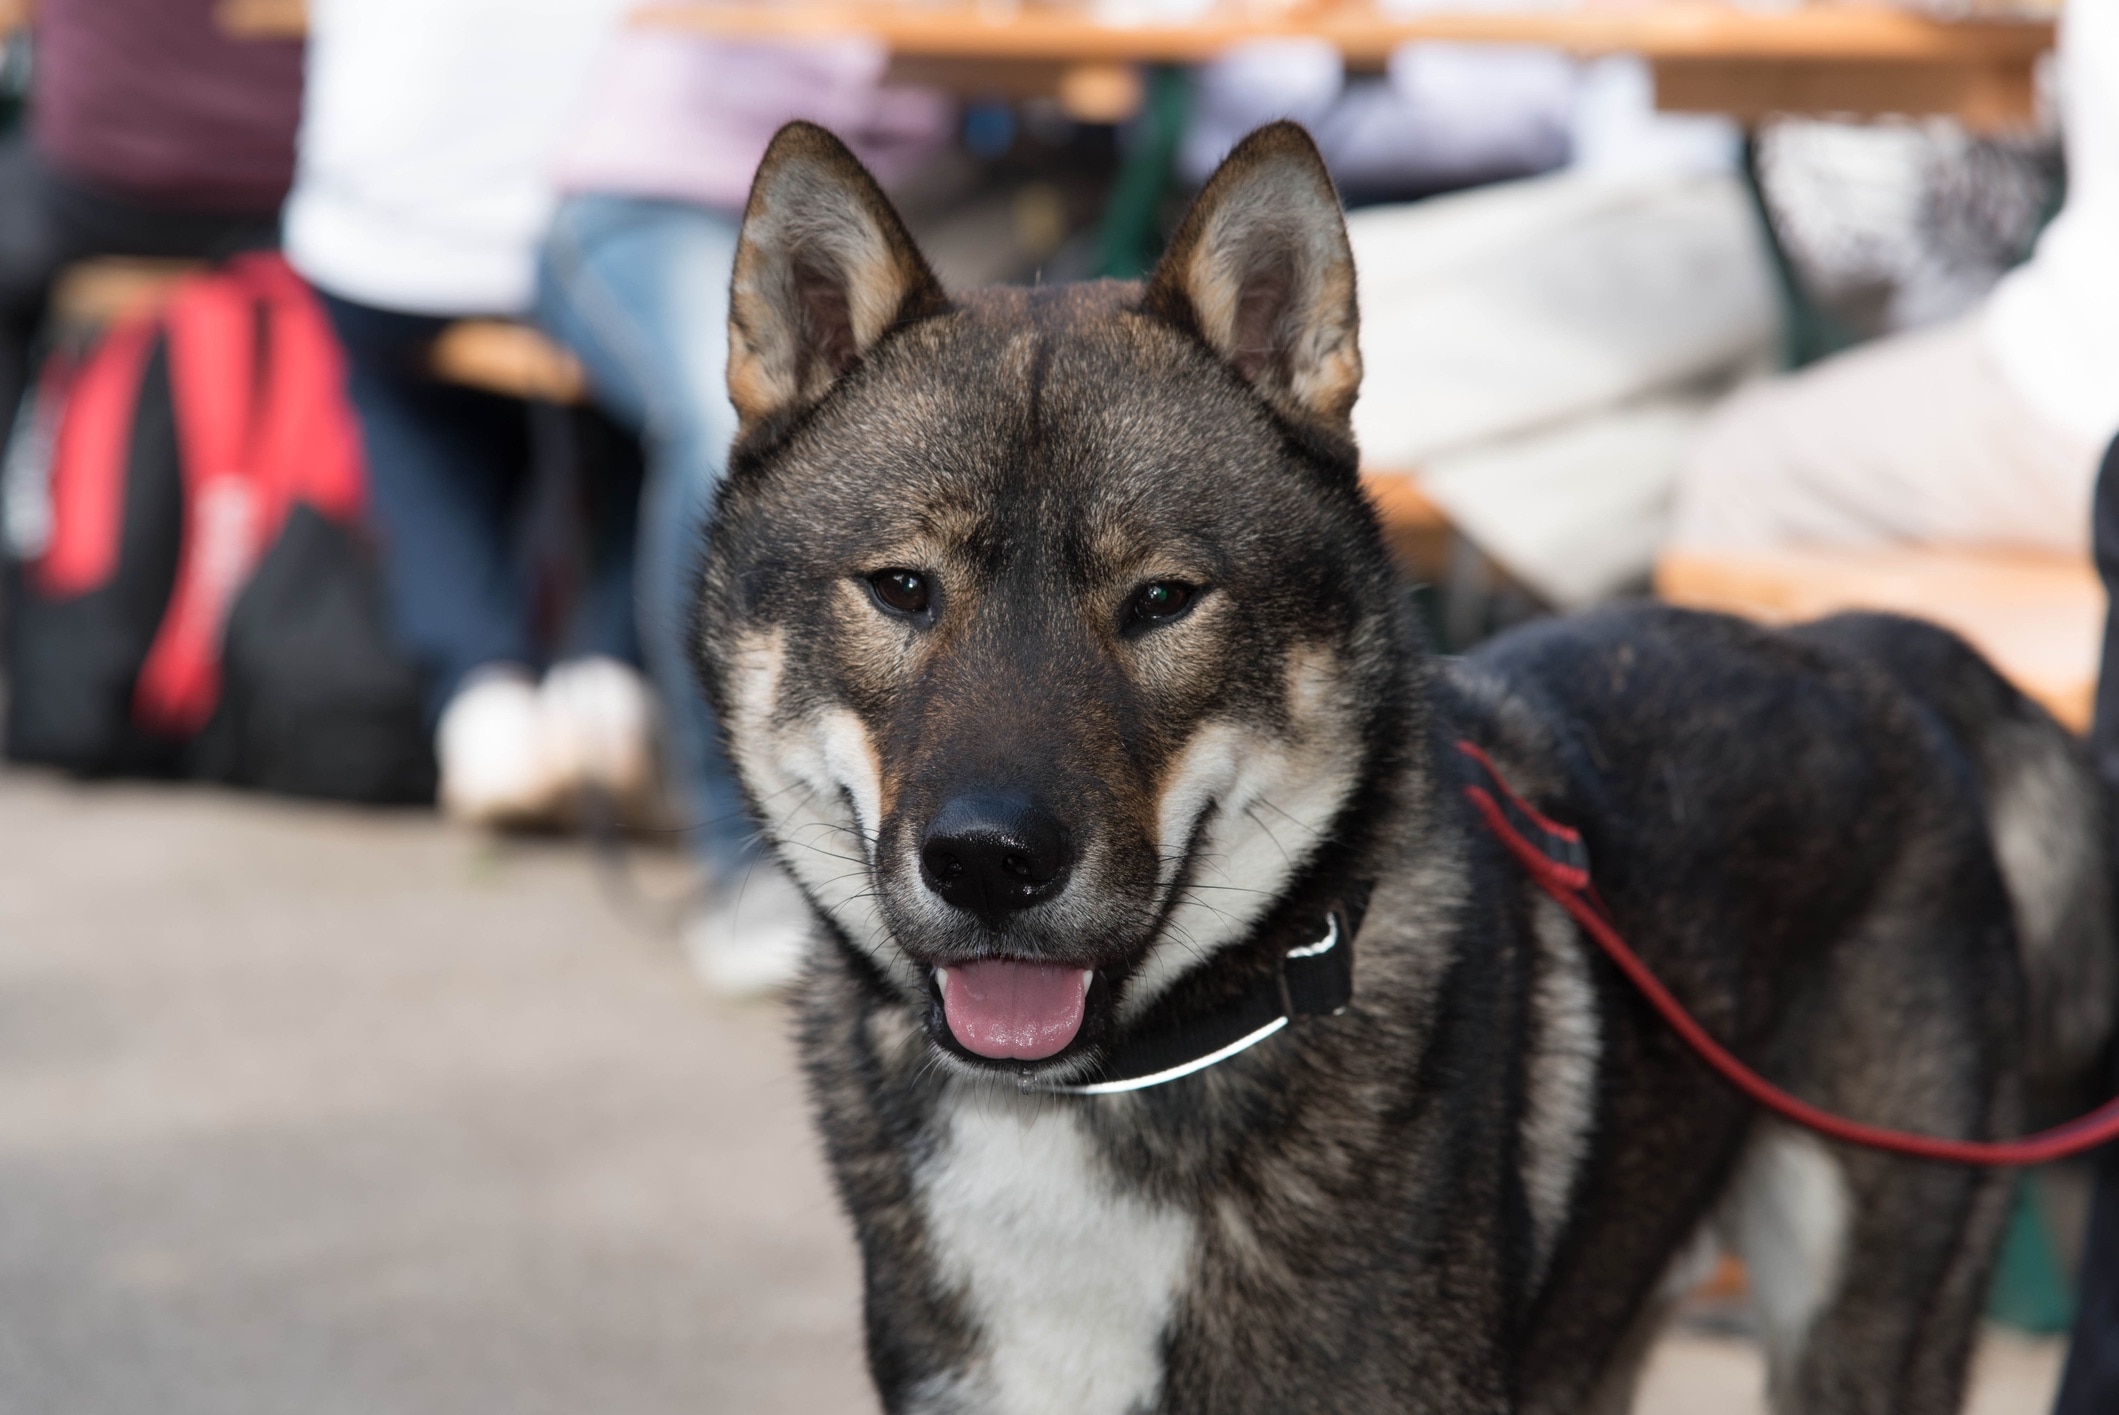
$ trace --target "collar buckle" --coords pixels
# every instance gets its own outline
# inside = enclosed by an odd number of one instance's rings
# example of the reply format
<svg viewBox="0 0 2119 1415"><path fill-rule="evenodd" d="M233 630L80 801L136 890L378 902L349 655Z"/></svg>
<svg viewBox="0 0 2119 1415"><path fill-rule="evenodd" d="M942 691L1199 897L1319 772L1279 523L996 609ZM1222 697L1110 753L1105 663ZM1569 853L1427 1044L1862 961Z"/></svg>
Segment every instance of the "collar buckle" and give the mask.
<svg viewBox="0 0 2119 1415"><path fill-rule="evenodd" d="M1117 1094L1159 1086L1214 1066L1304 1019L1345 1013L1353 993L1353 947L1371 887L1360 883L1327 908L1323 935L1285 950L1270 979L1215 1013L1180 1021L1159 1034L1130 1037L1116 1049L1104 1067L1105 1079L1085 1083L1023 1087L1052 1094L1091 1095Z"/></svg>

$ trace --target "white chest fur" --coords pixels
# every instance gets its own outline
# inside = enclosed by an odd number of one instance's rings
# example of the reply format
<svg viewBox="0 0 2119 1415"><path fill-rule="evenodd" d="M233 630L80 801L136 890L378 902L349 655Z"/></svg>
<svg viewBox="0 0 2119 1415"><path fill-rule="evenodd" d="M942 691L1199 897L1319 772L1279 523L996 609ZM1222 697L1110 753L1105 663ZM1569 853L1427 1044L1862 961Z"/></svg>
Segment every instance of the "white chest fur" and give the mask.
<svg viewBox="0 0 2119 1415"><path fill-rule="evenodd" d="M940 1146L918 1174L921 1204L939 1271L960 1293L979 1340L972 1364L930 1394L920 1408L934 1411L979 1410L1001 1415L1123 1415L1154 1406L1162 1381L1161 1339L1189 1265L1194 1226L1186 1215L1121 1191L1064 1101L966 1093L951 1102Z"/></svg>

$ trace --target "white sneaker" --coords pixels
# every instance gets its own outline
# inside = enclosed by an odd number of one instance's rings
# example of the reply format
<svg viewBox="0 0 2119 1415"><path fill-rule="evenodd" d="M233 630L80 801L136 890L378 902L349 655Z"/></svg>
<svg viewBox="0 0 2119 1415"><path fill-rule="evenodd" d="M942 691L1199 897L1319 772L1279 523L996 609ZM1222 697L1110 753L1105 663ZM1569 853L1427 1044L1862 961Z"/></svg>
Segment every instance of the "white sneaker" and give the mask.
<svg viewBox="0 0 2119 1415"><path fill-rule="evenodd" d="M654 753L655 705L652 690L640 672L613 658L594 656L565 661L550 668L538 693L543 756L561 794L572 796L592 787L606 793L617 804L622 819L638 820L648 808L656 787Z"/></svg>
<svg viewBox="0 0 2119 1415"><path fill-rule="evenodd" d="M538 694L526 669L508 663L483 666L468 676L446 705L436 730L440 806L447 815L464 823L492 827L549 823L557 802L555 783L544 758Z"/></svg>
<svg viewBox="0 0 2119 1415"><path fill-rule="evenodd" d="M728 998L755 997L787 988L798 978L814 924L810 908L796 886L777 865L762 861L734 879L714 882L704 905L686 921L683 932L684 948L696 974L713 992Z"/></svg>

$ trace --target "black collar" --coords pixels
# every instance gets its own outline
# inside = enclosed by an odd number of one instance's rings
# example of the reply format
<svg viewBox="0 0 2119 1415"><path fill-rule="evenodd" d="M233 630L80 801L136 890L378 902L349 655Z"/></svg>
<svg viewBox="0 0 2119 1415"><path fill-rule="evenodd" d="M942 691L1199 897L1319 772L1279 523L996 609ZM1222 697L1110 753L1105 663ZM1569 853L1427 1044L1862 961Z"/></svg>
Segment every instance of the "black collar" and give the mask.
<svg viewBox="0 0 2119 1415"><path fill-rule="evenodd" d="M1353 992L1353 946L1369 900L1369 884L1351 886L1323 911L1314 932L1308 931L1282 952L1278 966L1240 997L1220 1007L1146 1032L1129 1035L1113 1050L1096 1079L1080 1083L1036 1085L1029 1089L1056 1094L1100 1095L1134 1091L1166 1084L1218 1064L1306 1018L1343 1013Z"/></svg>

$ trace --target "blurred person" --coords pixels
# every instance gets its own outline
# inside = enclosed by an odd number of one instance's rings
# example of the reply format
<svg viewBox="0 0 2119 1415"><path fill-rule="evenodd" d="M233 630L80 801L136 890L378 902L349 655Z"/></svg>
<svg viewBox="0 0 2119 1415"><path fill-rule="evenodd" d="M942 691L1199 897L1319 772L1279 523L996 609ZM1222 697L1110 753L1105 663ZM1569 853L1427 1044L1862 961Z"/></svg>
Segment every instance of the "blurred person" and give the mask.
<svg viewBox="0 0 2119 1415"><path fill-rule="evenodd" d="M2054 1415L2105 1415L2119 1408L2119 1142L2097 1153L2091 1212L2079 1274L2077 1313ZM2119 614L2108 614L2090 741L2095 762L2107 783L2119 787ZM2119 605L2119 438L2107 448L2093 493L2093 545L2096 564L2111 604Z"/></svg>
<svg viewBox="0 0 2119 1415"><path fill-rule="evenodd" d="M459 317L526 315L533 299L536 244L552 212L551 165L600 43L621 20L626 0L310 0L308 81L295 183L285 218L289 259L324 296L349 357L349 382L366 446L390 619L401 646L429 677L442 807L457 818L488 825L544 821L584 786L634 797L651 783L652 696L637 669L630 532L610 539L592 566L557 661L539 678L544 657L533 631L533 579L521 548L529 456L526 414L518 403L433 380L425 366L435 335Z"/></svg>
<svg viewBox="0 0 2119 1415"><path fill-rule="evenodd" d="M68 264L95 256L207 259L277 243L279 210L294 168L294 136L301 105L302 55L299 42L230 38L214 20L219 0L39 0L33 9L34 60L27 131L0 140L0 447L4 447L28 380L33 349L55 280Z"/></svg>
<svg viewBox="0 0 2119 1415"><path fill-rule="evenodd" d="M2025 264L2010 273L1970 315L1950 323L1884 339L1736 394L1706 425L1687 455L1671 542L1679 551L1737 551L1789 544L1856 546L1903 542L2003 545L2081 553L2088 549L2092 487L2100 452L2119 429L2119 6L2107 0L2070 0L2060 23L2059 72L2068 186L2065 203Z"/></svg>
<svg viewBox="0 0 2119 1415"><path fill-rule="evenodd" d="M1276 44L1234 54L1203 76L1205 124L1190 135L1187 168L1204 171L1246 124L1284 110L1315 124L1335 180L1358 195L1487 185L1354 210L1346 223L1361 279L1365 384L1353 424L1368 466L1410 473L1464 535L1546 605L1577 608L1644 585L1664 531L1683 447L1720 387L1771 355L1781 322L1772 267L1737 166L1738 134L1726 121L1657 114L1647 67L1625 57L1579 65L1552 51L1510 46L1415 45L1394 56L1382 84L1347 84L1337 54L1315 46Z"/></svg>
<svg viewBox="0 0 2119 1415"><path fill-rule="evenodd" d="M950 105L929 91L883 87L886 52L863 40L797 46L731 45L665 30L622 30L605 54L557 169L563 198L542 251L537 308L540 322L582 358L602 404L641 434L649 459L639 554L643 647L660 695L676 792L689 813L706 882L704 904L686 924L686 948L702 977L722 992L749 994L789 980L811 926L809 911L792 882L763 854L692 670L687 639L707 518L737 420L726 389L728 295L737 229L753 172L773 133L790 118L807 117L839 132L885 182L911 173L941 149L950 131ZM839 851L842 841L787 841Z"/></svg>
<svg viewBox="0 0 2119 1415"><path fill-rule="evenodd" d="M1235 143L1258 126L1279 118L1294 118L1311 133L1344 197L1351 202L1401 199L1545 172L1569 161L1576 66L1558 51L1531 46L1437 43L1406 44L1392 54L1382 78L1349 77L1336 44L1322 38L1256 41L1200 68L1194 76L1192 108L1178 154L1182 175L1200 185Z"/></svg>

